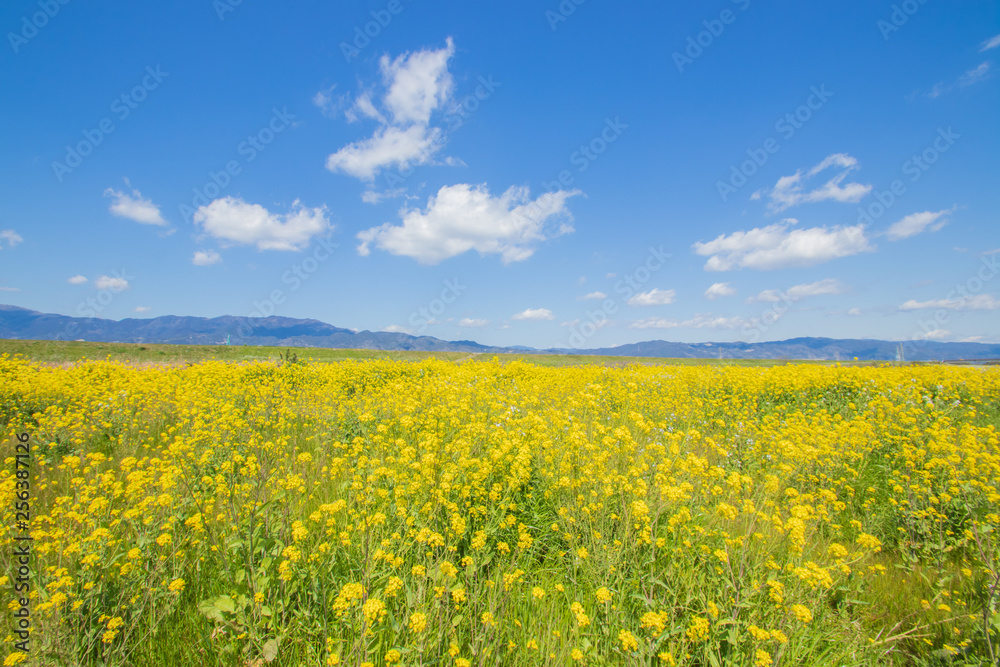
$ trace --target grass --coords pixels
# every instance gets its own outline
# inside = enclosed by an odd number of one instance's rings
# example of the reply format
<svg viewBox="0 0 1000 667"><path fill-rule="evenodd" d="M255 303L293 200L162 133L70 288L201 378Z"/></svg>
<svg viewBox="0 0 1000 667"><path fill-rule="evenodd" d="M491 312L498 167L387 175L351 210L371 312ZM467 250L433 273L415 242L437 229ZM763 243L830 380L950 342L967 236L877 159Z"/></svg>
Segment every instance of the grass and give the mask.
<svg viewBox="0 0 1000 667"><path fill-rule="evenodd" d="M172 365L213 360L235 362L277 361L289 350L301 360L322 363L368 360L419 361L430 359L457 361L491 360L495 356L503 363L519 361L550 367L574 366L592 364L611 366L624 366L633 364L654 365L726 365L765 367L788 364L790 359L725 359L632 357L605 355L533 354L471 354L463 352L444 352L294 347L153 344L1 339L0 354L18 355L41 363L60 364L89 360L110 360L138 364L154 363ZM846 365L876 365L883 362L840 362ZM794 363L830 364L835 362L809 360Z"/></svg>

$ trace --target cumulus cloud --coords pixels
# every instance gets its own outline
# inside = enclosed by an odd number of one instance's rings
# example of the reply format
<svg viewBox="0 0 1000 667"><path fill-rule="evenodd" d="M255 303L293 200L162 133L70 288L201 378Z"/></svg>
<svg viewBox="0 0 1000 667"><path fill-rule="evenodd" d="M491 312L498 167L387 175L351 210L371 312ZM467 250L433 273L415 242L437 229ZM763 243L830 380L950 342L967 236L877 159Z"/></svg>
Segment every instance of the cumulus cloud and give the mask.
<svg viewBox="0 0 1000 667"><path fill-rule="evenodd" d="M380 123L371 137L351 143L327 157L326 166L330 171L342 173L371 183L378 173L389 166L404 170L416 165L429 164L444 144L444 133L440 128L431 126L431 118L450 98L454 86L448 63L455 51L452 39L448 38L442 49L427 49L405 53L393 59L383 55L379 63L384 92L377 102L370 91L360 94L346 113L349 122L368 117ZM322 108L330 106L329 94L313 101Z"/></svg>
<svg viewBox="0 0 1000 667"><path fill-rule="evenodd" d="M935 212L928 211L911 214L892 224L884 234L891 240L895 241L911 237L927 231L936 232L945 226L948 221L946 217L955 211L955 207Z"/></svg>
<svg viewBox="0 0 1000 667"><path fill-rule="evenodd" d="M168 226L167 222L162 216L159 208L148 199L143 198L138 190L133 189L131 194L121 191L117 191L111 188L107 188L103 195L112 197L112 202L109 210L113 215L131 220L143 224L159 226Z"/></svg>
<svg viewBox="0 0 1000 667"><path fill-rule="evenodd" d="M105 275L101 275L96 279L94 284L97 289L107 289L113 292L119 292L129 288L129 284L127 280L121 277L114 277Z"/></svg>
<svg viewBox="0 0 1000 667"><path fill-rule="evenodd" d="M194 253L192 260L192 263L197 266L208 266L222 261L221 255L217 252L213 250L199 250Z"/></svg>
<svg viewBox="0 0 1000 667"><path fill-rule="evenodd" d="M485 185L458 184L443 187L429 199L425 210L413 209L401 211L402 225L387 223L361 232L356 236L361 242L358 247L359 254L368 256L372 245L391 254L411 257L423 264L436 264L446 259L474 249L483 255L499 254L504 264L524 260L533 254L538 244L550 237L572 232L571 218L566 205L567 199L580 193L576 190L545 193L532 201L527 187L512 187L500 196L492 196ZM550 230L551 223L560 222L557 228Z"/></svg>
<svg viewBox="0 0 1000 667"><path fill-rule="evenodd" d="M449 37L444 48L435 50L424 50L403 54L392 60L386 55L381 56L380 67L384 82L388 90L384 100L385 107L390 111L396 124L416 123L427 124L433 111L440 107L449 97L453 88L453 80L448 70L448 62L455 50L453 40Z"/></svg>
<svg viewBox="0 0 1000 667"><path fill-rule="evenodd" d="M857 159L845 153L837 153L828 156L818 164L806 171L798 170L795 174L781 177L772 189L755 193L753 198L760 198L761 194L766 194L770 199L768 207L771 212L778 212L800 204L830 200L844 203L857 202L871 191L872 185L864 185L856 182L842 183L851 172L859 168ZM823 184L810 190L806 190L806 182L830 168L840 168L839 172Z"/></svg>
<svg viewBox="0 0 1000 667"><path fill-rule="evenodd" d="M459 321L458 326L463 327L476 327L474 328L484 327L488 325L490 321L487 319L463 318Z"/></svg>
<svg viewBox="0 0 1000 667"><path fill-rule="evenodd" d="M587 294L581 297L580 296L580 300L602 300L608 297L604 292L599 291L595 291Z"/></svg>
<svg viewBox="0 0 1000 667"><path fill-rule="evenodd" d="M225 197L198 208L194 215L195 224L201 225L206 233L220 241L241 245L254 245L260 250L301 250L307 247L312 238L331 229L326 207L306 208L296 199L287 215L271 213L261 205L247 203L238 198Z"/></svg>
<svg viewBox="0 0 1000 667"><path fill-rule="evenodd" d="M67 282L74 285L84 284L88 282L88 280L85 276L81 275L76 275L67 279Z"/></svg>
<svg viewBox="0 0 1000 667"><path fill-rule="evenodd" d="M6 229L4 230L0 230L0 250L3 246L3 241L6 241L8 248L12 248L23 241L23 238L16 232L12 229Z"/></svg>
<svg viewBox="0 0 1000 667"><path fill-rule="evenodd" d="M555 315L548 309L542 308L533 309L529 308L512 316L512 320L530 321L553 320Z"/></svg>
<svg viewBox="0 0 1000 667"><path fill-rule="evenodd" d="M629 328L638 329L668 329L683 328L706 329L735 329L745 325L745 320L739 316L729 317L717 316L709 314L697 314L692 318L685 320L658 318L647 318L634 321L629 324Z"/></svg>
<svg viewBox="0 0 1000 667"><path fill-rule="evenodd" d="M988 294L980 294L961 298L950 298L924 301L908 300L898 308L904 311L935 308L936 309L961 310L993 310L1000 309L1000 301Z"/></svg>
<svg viewBox="0 0 1000 667"><path fill-rule="evenodd" d="M627 301L628 305L636 307L644 307L666 305L674 302L676 294L675 290L660 290L655 288L648 291L635 294Z"/></svg>
<svg viewBox="0 0 1000 667"><path fill-rule="evenodd" d="M724 271L743 268L766 270L817 265L831 260L873 250L867 239L863 225L843 227L817 227L792 230L790 221L783 221L764 227L720 236L711 241L694 243L693 248L696 254L710 257L703 268L710 271Z"/></svg>
<svg viewBox="0 0 1000 667"><path fill-rule="evenodd" d="M756 297L752 297L747 300L748 303L756 302L763 302L796 301L813 296L843 294L848 288L837 279L828 278L815 282L795 285L784 291L772 289L762 291Z"/></svg>
<svg viewBox="0 0 1000 667"><path fill-rule="evenodd" d="M388 166L395 166L402 171L412 166L429 163L441 144L441 130L415 125L408 128L388 127L379 128L371 138L350 144L327 158L326 167L332 171L338 171L365 181L372 181L380 170ZM366 203L371 203L369 199L365 199Z"/></svg>
<svg viewBox="0 0 1000 667"><path fill-rule="evenodd" d="M714 300L715 299L734 295L737 291L727 282L716 282L707 289L704 294L706 298Z"/></svg>

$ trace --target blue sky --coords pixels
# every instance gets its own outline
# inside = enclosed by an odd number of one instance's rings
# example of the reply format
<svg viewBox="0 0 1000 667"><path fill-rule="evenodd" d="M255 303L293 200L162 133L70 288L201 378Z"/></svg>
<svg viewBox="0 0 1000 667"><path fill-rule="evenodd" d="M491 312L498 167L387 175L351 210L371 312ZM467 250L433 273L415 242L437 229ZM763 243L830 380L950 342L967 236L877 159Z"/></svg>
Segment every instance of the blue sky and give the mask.
<svg viewBox="0 0 1000 667"><path fill-rule="evenodd" d="M1000 191L998 187L1000 7L996 2L799 2L607 3L600 0L463 4L405 0L353 3L204 0L157 4L7 1L0 10L0 123L0 302L51 312L112 318L271 314L320 320L352 329L394 330L501 345L600 347L651 339L687 341L778 340L799 336L1000 341Z"/></svg>

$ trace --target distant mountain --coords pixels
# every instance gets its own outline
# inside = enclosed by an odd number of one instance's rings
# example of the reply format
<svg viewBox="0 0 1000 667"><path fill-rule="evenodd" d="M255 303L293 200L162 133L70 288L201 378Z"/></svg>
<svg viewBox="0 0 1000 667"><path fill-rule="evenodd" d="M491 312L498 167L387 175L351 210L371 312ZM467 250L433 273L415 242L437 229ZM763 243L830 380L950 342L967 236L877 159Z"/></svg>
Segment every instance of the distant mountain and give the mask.
<svg viewBox="0 0 1000 667"><path fill-rule="evenodd" d="M405 333L360 331L340 328L312 319L298 319L273 316L264 318L164 316L146 319L130 318L118 321L98 318L80 318L39 312L15 306L0 305L0 339L79 340L103 342L190 344L221 344L354 349L442 351L476 353L555 353L643 357L822 360L827 359L896 360L900 342L862 339L803 338L755 343L704 343L690 344L657 340L623 345L611 348L539 350L523 346L493 347L466 340L446 341L430 336L413 336ZM903 342L904 357L909 360L1000 359L1000 344L964 343L945 343L929 341Z"/></svg>
<svg viewBox="0 0 1000 667"><path fill-rule="evenodd" d="M753 359L840 360L897 360L901 342L866 339L836 339L816 337L805 337L785 340L754 343L734 342L688 344L657 340L589 350L562 350L567 353L641 357ZM903 358L912 361L976 359L1000 359L1000 344L966 343L951 343L928 341L906 341L902 343Z"/></svg>

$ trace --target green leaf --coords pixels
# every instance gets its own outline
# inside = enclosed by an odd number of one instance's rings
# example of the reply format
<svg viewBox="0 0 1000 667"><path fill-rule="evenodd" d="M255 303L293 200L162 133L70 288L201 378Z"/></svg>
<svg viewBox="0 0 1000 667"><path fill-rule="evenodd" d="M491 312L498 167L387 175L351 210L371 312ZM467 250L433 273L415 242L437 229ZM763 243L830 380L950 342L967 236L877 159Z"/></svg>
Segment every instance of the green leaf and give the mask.
<svg viewBox="0 0 1000 667"><path fill-rule="evenodd" d="M464 615L460 614L452 618L452 627L458 627L464 620Z"/></svg>
<svg viewBox="0 0 1000 667"><path fill-rule="evenodd" d="M264 644L262 651L262 656L265 662L271 663L277 656L278 652L278 643L276 639L271 639Z"/></svg>

